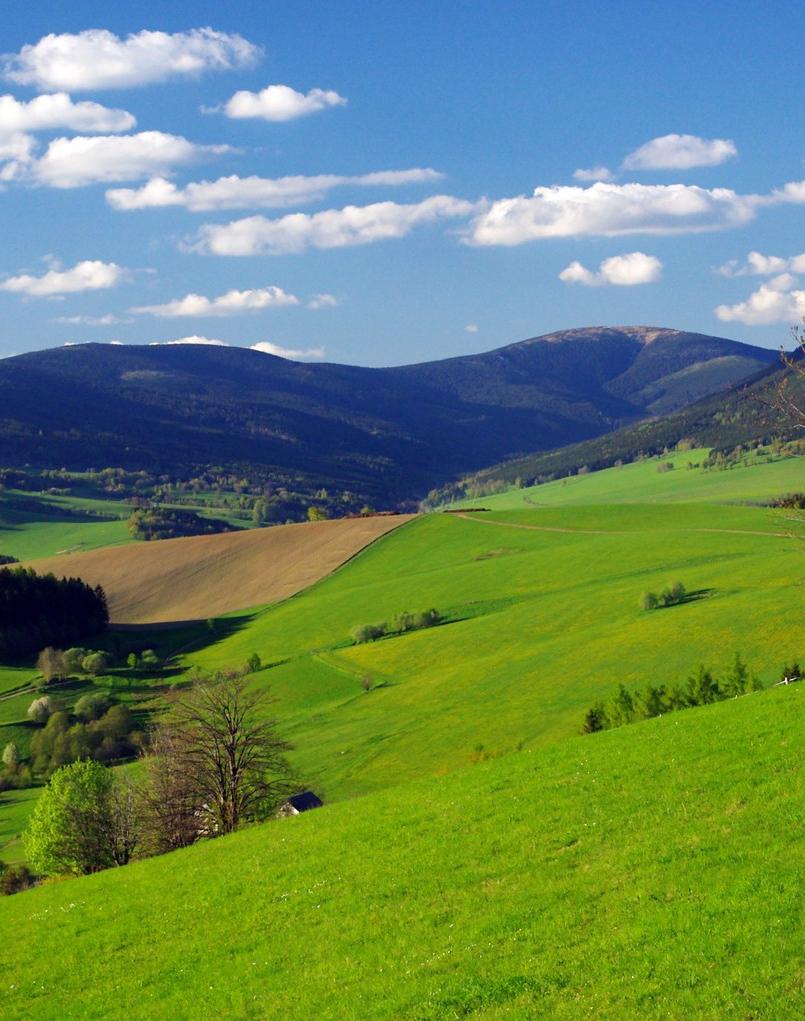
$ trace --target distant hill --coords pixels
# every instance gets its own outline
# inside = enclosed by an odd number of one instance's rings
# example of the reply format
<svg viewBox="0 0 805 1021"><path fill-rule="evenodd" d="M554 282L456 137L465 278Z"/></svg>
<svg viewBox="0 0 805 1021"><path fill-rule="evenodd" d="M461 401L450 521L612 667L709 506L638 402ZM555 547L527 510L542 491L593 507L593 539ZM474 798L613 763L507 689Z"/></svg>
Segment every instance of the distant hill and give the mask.
<svg viewBox="0 0 805 1021"><path fill-rule="evenodd" d="M482 490L497 483L513 484L518 479L525 484L548 481L575 473L582 469L599 470L646 455L657 455L687 439L695 445L727 452L739 445L770 441L777 438L789 440L803 438L802 428L774 406L774 393L786 371L777 356L775 362L748 379L670 414L633 423L595 438L563 446L551 451L538 451L491 466L444 487L432 496L434 501L455 499L468 489ZM791 394L798 395L800 405L805 407L805 380L792 375L790 382Z"/></svg>
<svg viewBox="0 0 805 1021"><path fill-rule="evenodd" d="M420 497L433 485L513 456L594 438L647 415L667 414L750 376L777 359L775 352L725 339L650 327L574 329L528 340L487 353L403 367L376 369L333 364L301 364L239 347L82 345L30 353L0 361L0 465L81 468L115 466L184 475L210 464L267 474L279 484L349 490L382 507Z"/></svg>

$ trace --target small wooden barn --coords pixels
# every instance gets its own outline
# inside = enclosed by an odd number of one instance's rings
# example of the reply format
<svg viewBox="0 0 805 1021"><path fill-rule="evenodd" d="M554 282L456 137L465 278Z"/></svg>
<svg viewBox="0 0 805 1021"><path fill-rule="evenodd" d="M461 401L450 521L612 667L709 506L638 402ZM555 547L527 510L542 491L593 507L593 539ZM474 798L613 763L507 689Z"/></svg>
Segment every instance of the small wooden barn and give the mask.
<svg viewBox="0 0 805 1021"><path fill-rule="evenodd" d="M315 808L321 807L323 803L319 797L309 789L289 797L277 811L278 817L287 817L297 815Z"/></svg>

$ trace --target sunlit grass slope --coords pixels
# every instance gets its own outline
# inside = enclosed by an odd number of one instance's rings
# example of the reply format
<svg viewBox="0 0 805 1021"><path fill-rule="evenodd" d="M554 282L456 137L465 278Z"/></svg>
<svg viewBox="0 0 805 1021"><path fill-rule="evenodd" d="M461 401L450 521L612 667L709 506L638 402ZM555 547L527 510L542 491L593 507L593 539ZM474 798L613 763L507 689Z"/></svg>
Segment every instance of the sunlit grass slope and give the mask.
<svg viewBox="0 0 805 1021"><path fill-rule="evenodd" d="M296 746L295 762L328 799L360 794L410 778L453 770L481 757L548 743L577 734L583 713L596 698L609 697L618 684L682 682L701 662L722 671L737 651L767 680L776 679L784 660L803 655L801 621L804 542L791 534L801 526L769 509L678 504L673 506L587 507L468 516L432 515L415 520L370 548L339 572L291 600L233 622L234 632L207 647L186 653L182 663L210 668L239 663L255 650L267 666L255 676L277 696L276 714ZM439 627L362 645L350 641L353 626L435 606L449 618ZM640 595L678 580L699 596L684 605L648 612L639 609Z"/></svg>
<svg viewBox="0 0 805 1021"><path fill-rule="evenodd" d="M568 478L523 489L513 488L502 493L462 501L455 506L481 506L496 510L546 506L634 502L764 502L787 493L805 489L805 462L802 458L790 457L767 461L764 454L757 457L749 455L747 461L730 468L706 471L700 465L707 455L707 450L692 450ZM673 462L674 470L658 471L659 464Z"/></svg>
<svg viewBox="0 0 805 1021"><path fill-rule="evenodd" d="M444 779L419 782L85 879L59 883L0 901L3 1018L117 1021L173 1018L348 1019L568 1019L695 1021L798 1018L805 1014L801 909L803 789L800 740L805 726L805 689L796 686L669 716L467 769Z"/></svg>

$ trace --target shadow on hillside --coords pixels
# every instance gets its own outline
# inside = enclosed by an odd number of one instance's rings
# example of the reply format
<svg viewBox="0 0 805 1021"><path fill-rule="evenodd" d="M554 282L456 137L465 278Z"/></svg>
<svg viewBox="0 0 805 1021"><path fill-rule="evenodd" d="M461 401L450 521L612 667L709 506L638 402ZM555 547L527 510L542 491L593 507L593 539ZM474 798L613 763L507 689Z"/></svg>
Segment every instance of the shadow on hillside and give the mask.
<svg viewBox="0 0 805 1021"><path fill-rule="evenodd" d="M660 605L655 609L672 609L673 607L683 605L701 600L710 597L716 590L712 588L703 588L686 592L684 596L676 600L672 603L666 606Z"/></svg>

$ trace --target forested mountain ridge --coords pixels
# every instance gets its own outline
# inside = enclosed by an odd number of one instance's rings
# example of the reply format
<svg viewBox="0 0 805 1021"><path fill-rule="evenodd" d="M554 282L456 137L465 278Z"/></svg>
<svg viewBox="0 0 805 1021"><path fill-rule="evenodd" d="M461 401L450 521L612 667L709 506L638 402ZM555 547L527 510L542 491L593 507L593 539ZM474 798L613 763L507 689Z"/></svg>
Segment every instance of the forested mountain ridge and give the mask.
<svg viewBox="0 0 805 1021"><path fill-rule="evenodd" d="M650 327L574 329L524 341L491 352L408 366L376 369L328 363L304 364L241 348L193 345L127 346L88 344L29 353L0 361L0 465L81 468L112 466L182 474L210 464L262 472L278 483L346 488L383 507L420 497L433 485L527 451L544 450L595 437L632 421L674 410L730 386L776 360L776 352L725 339Z"/></svg>

